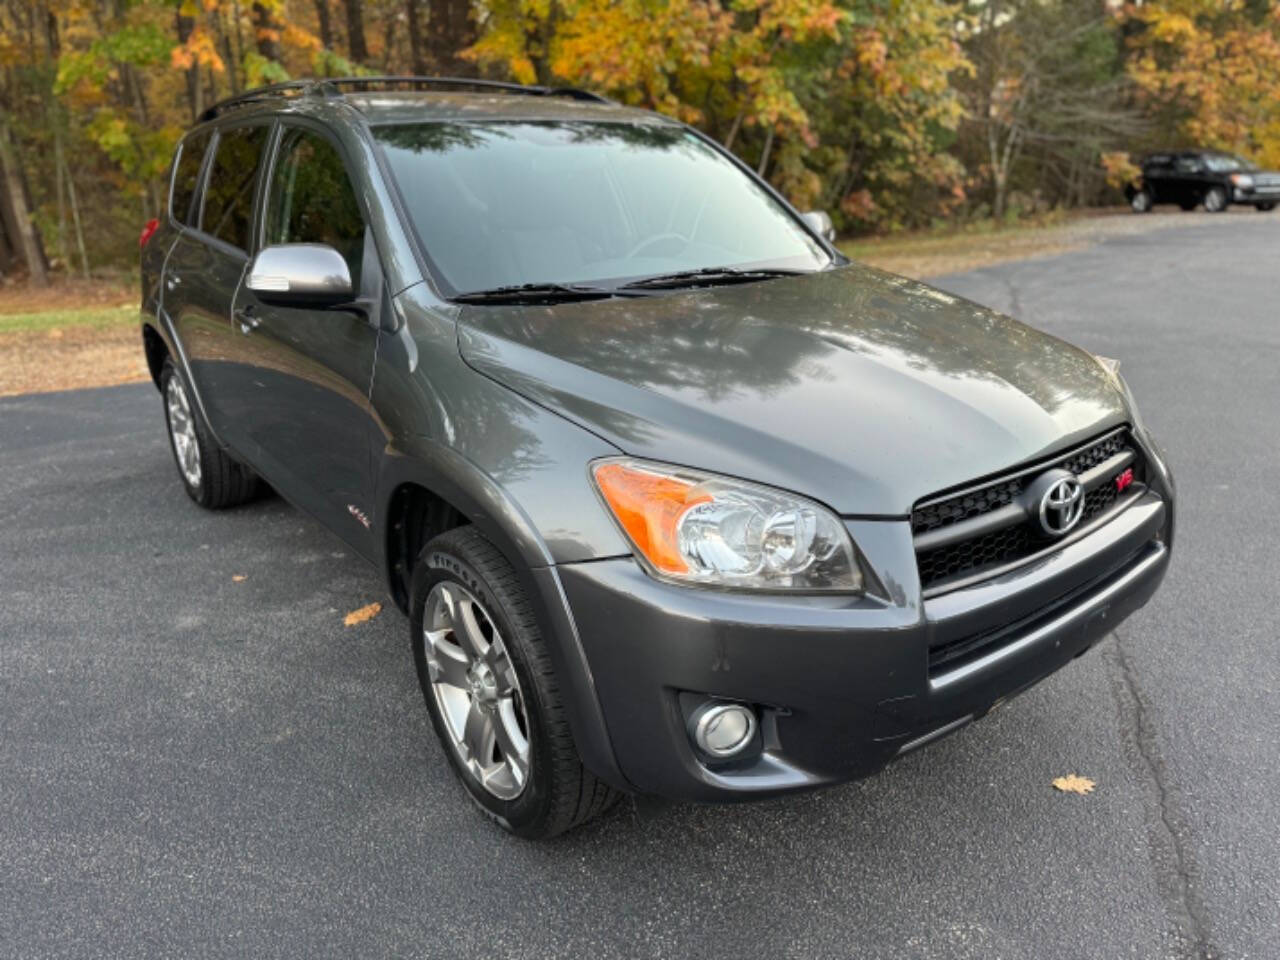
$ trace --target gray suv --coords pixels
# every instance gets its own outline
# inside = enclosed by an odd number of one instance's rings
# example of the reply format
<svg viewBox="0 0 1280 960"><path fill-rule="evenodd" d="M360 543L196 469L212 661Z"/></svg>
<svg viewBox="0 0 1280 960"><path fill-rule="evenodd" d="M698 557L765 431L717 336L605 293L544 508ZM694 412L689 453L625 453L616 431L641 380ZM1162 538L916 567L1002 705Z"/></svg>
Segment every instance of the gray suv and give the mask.
<svg viewBox="0 0 1280 960"><path fill-rule="evenodd" d="M377 566L409 624L410 648L433 725L468 796L507 830L545 838L584 822L627 792L712 802L770 796L857 778L976 719L1080 655L1153 595L1169 564L1174 522L1172 478L1114 363L954 296L844 259L831 245L824 216L800 213L714 141L673 120L574 90L417 78L291 82L214 106L177 148L166 213L143 241L143 346L163 403L179 477L196 504L218 510L250 500L265 482Z"/></svg>

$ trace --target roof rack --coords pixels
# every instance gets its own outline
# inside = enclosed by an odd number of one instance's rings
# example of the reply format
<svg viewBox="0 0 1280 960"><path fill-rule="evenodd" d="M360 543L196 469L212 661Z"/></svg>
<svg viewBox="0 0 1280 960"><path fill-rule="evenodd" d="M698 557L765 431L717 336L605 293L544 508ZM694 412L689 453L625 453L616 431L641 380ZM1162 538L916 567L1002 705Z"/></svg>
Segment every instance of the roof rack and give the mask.
<svg viewBox="0 0 1280 960"><path fill-rule="evenodd" d="M302 79L273 84L251 90L215 103L200 114L199 122L206 122L232 109L281 97L298 96L314 96L326 98L339 98L346 92L360 92L379 89L388 90L396 88L495 91L529 96L562 97L588 102L613 103L607 97L579 88L530 85L474 78L407 76L375 76Z"/></svg>

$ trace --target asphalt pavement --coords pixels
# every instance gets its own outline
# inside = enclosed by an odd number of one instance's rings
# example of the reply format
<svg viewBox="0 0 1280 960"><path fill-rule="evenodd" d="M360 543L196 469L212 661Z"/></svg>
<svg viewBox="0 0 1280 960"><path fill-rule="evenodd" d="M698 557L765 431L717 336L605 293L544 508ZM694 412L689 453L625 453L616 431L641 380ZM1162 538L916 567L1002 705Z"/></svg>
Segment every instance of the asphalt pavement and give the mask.
<svg viewBox="0 0 1280 960"><path fill-rule="evenodd" d="M602 820L545 845L510 839L478 815L453 780L432 733L413 672L405 620L391 607L360 627L344 627L343 613L385 596L375 572L317 524L273 498L225 514L202 513L182 493L164 438L160 399L150 384L0 400L0 957L675 957L1272 958L1280 956L1280 375L1280 215L1236 214L1106 241L1087 250L947 277L937 283L1120 361L1147 420L1165 446L1180 487L1174 566L1155 600L1088 655L983 721L865 781L805 796L732 807L624 803ZM1088 797L1058 793L1049 782L1075 772L1098 782Z"/></svg>

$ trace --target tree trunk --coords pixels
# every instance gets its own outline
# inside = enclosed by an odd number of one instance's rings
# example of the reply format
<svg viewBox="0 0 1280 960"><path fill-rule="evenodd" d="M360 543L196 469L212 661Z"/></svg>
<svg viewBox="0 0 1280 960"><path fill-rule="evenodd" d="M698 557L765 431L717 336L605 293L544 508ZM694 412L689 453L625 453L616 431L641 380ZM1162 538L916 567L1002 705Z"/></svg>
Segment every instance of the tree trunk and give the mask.
<svg viewBox="0 0 1280 960"><path fill-rule="evenodd" d="M28 268L31 285L39 287L48 287L49 279L38 231L31 219L16 150L11 140L8 116L0 112L0 165L3 175L5 198L10 209L17 234L17 244L21 249Z"/></svg>
<svg viewBox="0 0 1280 960"><path fill-rule="evenodd" d="M439 75L470 77L477 75L475 64L460 57L458 53L477 42L476 25L471 16L472 10L471 0L429 0L429 12L427 42L430 63Z"/></svg>
<svg viewBox="0 0 1280 960"><path fill-rule="evenodd" d="M333 48L333 35L329 0L315 0L315 5L317 16L320 40L323 48L327 51Z"/></svg>
<svg viewBox="0 0 1280 960"><path fill-rule="evenodd" d="M252 21L254 26L256 44L258 53L268 60L279 63L282 58L279 38L282 31L282 26L271 10L262 2L253 2L251 10Z"/></svg>
<svg viewBox="0 0 1280 960"><path fill-rule="evenodd" d="M346 7L348 34L348 56L350 60L362 66L368 59L368 50L365 38L363 18L363 0L345 0Z"/></svg>
<svg viewBox="0 0 1280 960"><path fill-rule="evenodd" d="M81 219L79 205L74 180L64 158L61 173L65 180L69 196L77 250L80 262L82 276L87 280L90 275L90 271Z"/></svg>
<svg viewBox="0 0 1280 960"><path fill-rule="evenodd" d="M200 81L198 64L194 64L185 71L185 76L187 95L191 110L192 121L196 120L202 110L202 90ZM195 23L194 18L182 15L179 8L175 13L175 29L179 43L185 45L194 31Z"/></svg>
<svg viewBox="0 0 1280 960"><path fill-rule="evenodd" d="M763 178L765 176L775 136L775 128L773 124L769 124L767 128L765 141L761 157L758 168L758 175Z"/></svg>
<svg viewBox="0 0 1280 960"><path fill-rule="evenodd" d="M424 76L430 72L426 60L421 27L421 19L420 0L405 0L405 10L410 56L410 65L411 73L418 76Z"/></svg>

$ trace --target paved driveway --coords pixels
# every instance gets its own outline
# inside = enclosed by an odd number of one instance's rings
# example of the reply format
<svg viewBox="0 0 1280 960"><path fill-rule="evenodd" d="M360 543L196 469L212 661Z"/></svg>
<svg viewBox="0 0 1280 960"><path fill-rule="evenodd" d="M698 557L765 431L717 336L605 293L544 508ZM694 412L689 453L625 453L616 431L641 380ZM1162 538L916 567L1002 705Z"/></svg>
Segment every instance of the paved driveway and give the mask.
<svg viewBox="0 0 1280 960"><path fill-rule="evenodd" d="M517 842L482 821L451 780L416 688L402 617L390 609L363 627L344 628L341 614L383 596L376 574L314 523L274 499L220 516L198 512L181 492L162 434L161 404L150 385L0 400L0 956L298 956L1155 957L1280 956L1280 549L1280 217L1236 217L1230 230L1201 224L1111 239L1089 250L946 278L940 284L1120 360L1181 482L1176 562L1157 600L1093 652L992 717L864 782L794 799L733 808L621 806L602 821L547 845ZM1049 781L1075 771L1099 782L1089 797L1056 794Z"/></svg>

